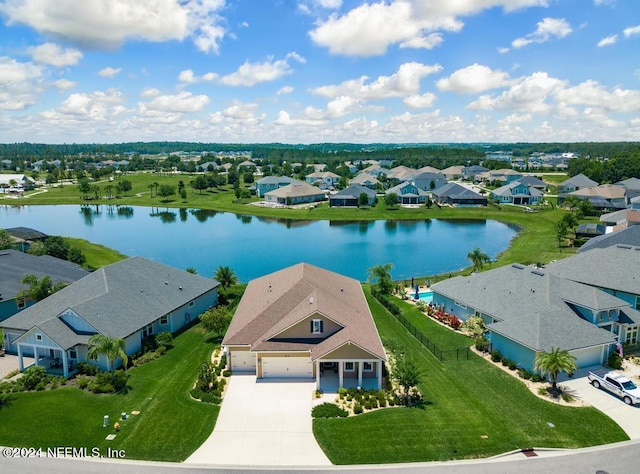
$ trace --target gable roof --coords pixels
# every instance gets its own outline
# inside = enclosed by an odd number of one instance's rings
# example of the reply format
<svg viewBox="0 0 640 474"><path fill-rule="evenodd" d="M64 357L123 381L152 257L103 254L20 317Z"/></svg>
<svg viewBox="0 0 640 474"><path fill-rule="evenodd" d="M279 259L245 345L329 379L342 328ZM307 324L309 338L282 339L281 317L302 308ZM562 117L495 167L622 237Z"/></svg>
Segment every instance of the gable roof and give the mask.
<svg viewBox="0 0 640 474"><path fill-rule="evenodd" d="M286 185L274 190L265 193L265 196L274 196L284 198L291 197L289 198L308 196L325 195L325 193L317 187L305 182L293 182L293 183Z"/></svg>
<svg viewBox="0 0 640 474"><path fill-rule="evenodd" d="M468 188L461 185L457 183L448 183L432 191L433 195L440 197L448 196L457 199L478 199L483 198L483 196Z"/></svg>
<svg viewBox="0 0 640 474"><path fill-rule="evenodd" d="M349 342L356 344L381 359L386 359L383 347L361 287L357 280L305 263L300 263L253 280L249 282L223 341L223 345L250 345L252 350L296 350L309 351L313 361ZM284 330L304 320L314 313L320 313L340 325L341 329L317 343L281 343L268 340Z"/></svg>
<svg viewBox="0 0 640 474"><path fill-rule="evenodd" d="M56 320L60 314L70 309L103 335L116 338L124 338L148 324L217 287L219 282L139 257L133 257L102 268L93 272L41 301L0 323L1 327L28 330L35 326L42 326L60 329L60 325L50 320Z"/></svg>
<svg viewBox="0 0 640 474"><path fill-rule="evenodd" d="M368 198L372 198L376 196L376 191L371 189L367 187L356 184L353 184L348 187L330 196L330 199L350 197L358 199L361 193L365 193Z"/></svg>
<svg viewBox="0 0 640 474"><path fill-rule="evenodd" d="M518 193L514 194L514 190L519 186L524 186L528 191L528 195L535 197L539 197L543 196L543 193L534 187L529 187L525 184L521 183L517 180L510 183L495 189L491 193L497 196L512 196L523 195L522 193Z"/></svg>
<svg viewBox="0 0 640 474"><path fill-rule="evenodd" d="M373 184L379 184L379 181L373 176L367 173L363 172L361 173L360 173L352 179L350 181L351 184L360 184L365 182L369 182Z"/></svg>
<svg viewBox="0 0 640 474"><path fill-rule="evenodd" d="M272 184L279 185L277 184L287 183L302 182L291 177L283 176L266 176L256 181L256 184L263 185Z"/></svg>
<svg viewBox="0 0 640 474"><path fill-rule="evenodd" d="M599 186L597 182L592 180L586 176L584 174L580 173L559 184L559 187L565 187L572 186L581 188L584 187L588 187Z"/></svg>
<svg viewBox="0 0 640 474"><path fill-rule="evenodd" d="M545 182L534 176L528 175L527 175L520 178L516 181L523 184L524 184L528 186L541 187L546 187L547 185Z"/></svg>
<svg viewBox="0 0 640 474"><path fill-rule="evenodd" d="M17 294L29 286L21 283L21 278L28 274L32 274L40 278L48 275L54 283L59 282L71 283L89 274L89 272L78 265L71 262L47 255L40 256L36 256L9 249L0 251L0 295L4 301L15 298Z"/></svg>
<svg viewBox="0 0 640 474"><path fill-rule="evenodd" d="M6 228L5 230L14 237L23 240L38 240L47 239L48 235L34 229L25 227L17 227L13 228Z"/></svg>
<svg viewBox="0 0 640 474"><path fill-rule="evenodd" d="M636 246L640 247L640 225L633 225L621 230L596 237L590 239L578 249L578 253L581 253L598 248L606 248L620 244L630 246Z"/></svg>
<svg viewBox="0 0 640 474"><path fill-rule="evenodd" d="M633 177L622 181L616 182L615 185L622 186L628 189L635 190L640 190L640 179L635 177Z"/></svg>
<svg viewBox="0 0 640 474"><path fill-rule="evenodd" d="M571 195L589 197L598 197L606 199L620 199L626 197L626 188L619 186L608 184L590 187L584 187L570 193L568 194Z"/></svg>

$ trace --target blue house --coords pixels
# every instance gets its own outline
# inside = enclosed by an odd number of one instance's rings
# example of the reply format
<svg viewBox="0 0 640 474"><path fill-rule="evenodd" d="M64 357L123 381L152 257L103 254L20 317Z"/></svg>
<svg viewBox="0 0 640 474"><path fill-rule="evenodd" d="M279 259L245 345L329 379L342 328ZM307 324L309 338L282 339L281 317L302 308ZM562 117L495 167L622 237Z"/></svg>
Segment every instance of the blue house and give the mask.
<svg viewBox="0 0 640 474"><path fill-rule="evenodd" d="M404 205L425 204L428 197L427 192L419 188L412 182L404 182L387 190L385 194L388 195L393 193L397 195L399 204Z"/></svg>
<svg viewBox="0 0 640 474"><path fill-rule="evenodd" d="M515 181L491 191L491 198L495 201L502 204L511 204L520 205L537 204L543 198L543 193L534 187Z"/></svg>
<svg viewBox="0 0 640 474"><path fill-rule="evenodd" d="M25 369L24 356L34 357L35 363L66 377L73 374L79 362L88 362L88 341L93 334L100 334L125 341L125 352L130 355L140 350L144 339L164 331L173 333L197 319L198 315L217 303L217 289L219 282L138 257L134 257L109 265L89 274L50 296L0 323L4 333L4 347L7 352L18 355L20 371ZM104 370L108 370L108 361L102 354L96 363Z"/></svg>
<svg viewBox="0 0 640 474"><path fill-rule="evenodd" d="M603 364L616 343L637 344L640 324L640 282L633 278L640 267L640 248L627 247L592 250L557 262L541 269L515 264L466 277L455 277L433 285L433 303L463 320L475 315L482 317L486 324L492 348L517 363L519 367L532 370L536 354L542 351L549 352L553 347L567 350L576 357L579 368Z"/></svg>

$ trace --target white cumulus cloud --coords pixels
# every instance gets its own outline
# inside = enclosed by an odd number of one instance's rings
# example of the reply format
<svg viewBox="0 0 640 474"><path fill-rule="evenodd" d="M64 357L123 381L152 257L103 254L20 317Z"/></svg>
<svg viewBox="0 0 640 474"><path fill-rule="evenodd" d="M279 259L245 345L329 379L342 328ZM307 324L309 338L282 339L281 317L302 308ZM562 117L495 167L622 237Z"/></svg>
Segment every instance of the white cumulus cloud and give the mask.
<svg viewBox="0 0 640 474"><path fill-rule="evenodd" d="M119 68L106 67L99 71L98 74L99 76L107 78L112 78L118 75L122 70L123 69Z"/></svg>
<svg viewBox="0 0 640 474"><path fill-rule="evenodd" d="M207 95L193 95L192 93L183 91L177 94L171 95L163 95L157 96L151 101L143 105L146 109L163 112L184 113L196 112L202 110L210 101Z"/></svg>
<svg viewBox="0 0 640 474"><path fill-rule="evenodd" d="M624 28L623 33L626 38L637 35L640 35L640 25L632 27Z"/></svg>
<svg viewBox="0 0 640 474"><path fill-rule="evenodd" d="M75 65L82 59L83 55L79 50L71 48L62 49L58 44L48 42L41 45L29 48L28 51L31 55L34 61L38 63L52 65L57 67L61 67Z"/></svg>
<svg viewBox="0 0 640 474"><path fill-rule="evenodd" d="M553 38L563 38L573 31L569 23L563 18L544 18L542 21L537 23L537 29L532 33L520 38L515 39L512 43L513 48L520 48L528 45L532 43L543 43Z"/></svg>
<svg viewBox="0 0 640 474"><path fill-rule="evenodd" d="M502 87L507 84L510 78L508 73L498 70L493 70L487 66L474 63L474 64L458 70L453 73L449 77L438 80L436 84L440 90L458 93L479 93L488 90Z"/></svg>
<svg viewBox="0 0 640 474"><path fill-rule="evenodd" d="M604 38L600 40L597 44L598 47L601 47L611 45L616 43L619 36L615 35L611 35Z"/></svg>
<svg viewBox="0 0 640 474"><path fill-rule="evenodd" d="M288 60L293 59L298 62L304 63L305 59L295 52L291 52L284 59L278 60L271 58L263 62L253 63L247 61L243 64L233 73L220 77L219 82L221 84L231 86L243 86L250 87L259 83L273 81L278 79L293 72Z"/></svg>

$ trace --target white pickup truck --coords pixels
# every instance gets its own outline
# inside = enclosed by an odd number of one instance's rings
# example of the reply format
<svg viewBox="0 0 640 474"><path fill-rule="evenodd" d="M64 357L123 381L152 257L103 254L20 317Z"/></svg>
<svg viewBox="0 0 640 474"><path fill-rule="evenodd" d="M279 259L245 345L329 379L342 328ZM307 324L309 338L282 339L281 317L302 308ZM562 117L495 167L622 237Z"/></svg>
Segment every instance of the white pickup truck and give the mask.
<svg viewBox="0 0 640 474"><path fill-rule="evenodd" d="M588 379L595 388L603 388L618 396L628 405L640 404L640 389L628 378L623 375L613 371L601 370L588 372Z"/></svg>

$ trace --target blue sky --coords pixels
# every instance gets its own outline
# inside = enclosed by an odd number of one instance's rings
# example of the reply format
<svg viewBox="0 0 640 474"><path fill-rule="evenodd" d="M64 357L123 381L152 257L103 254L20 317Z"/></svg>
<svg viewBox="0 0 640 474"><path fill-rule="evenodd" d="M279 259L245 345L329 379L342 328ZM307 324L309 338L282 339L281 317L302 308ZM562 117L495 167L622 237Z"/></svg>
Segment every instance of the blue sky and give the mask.
<svg viewBox="0 0 640 474"><path fill-rule="evenodd" d="M640 2L634 0L17 0L0 0L0 142L103 143L138 141L190 141L236 143L280 142L285 143L348 142L359 143L507 142L640 141Z"/></svg>

